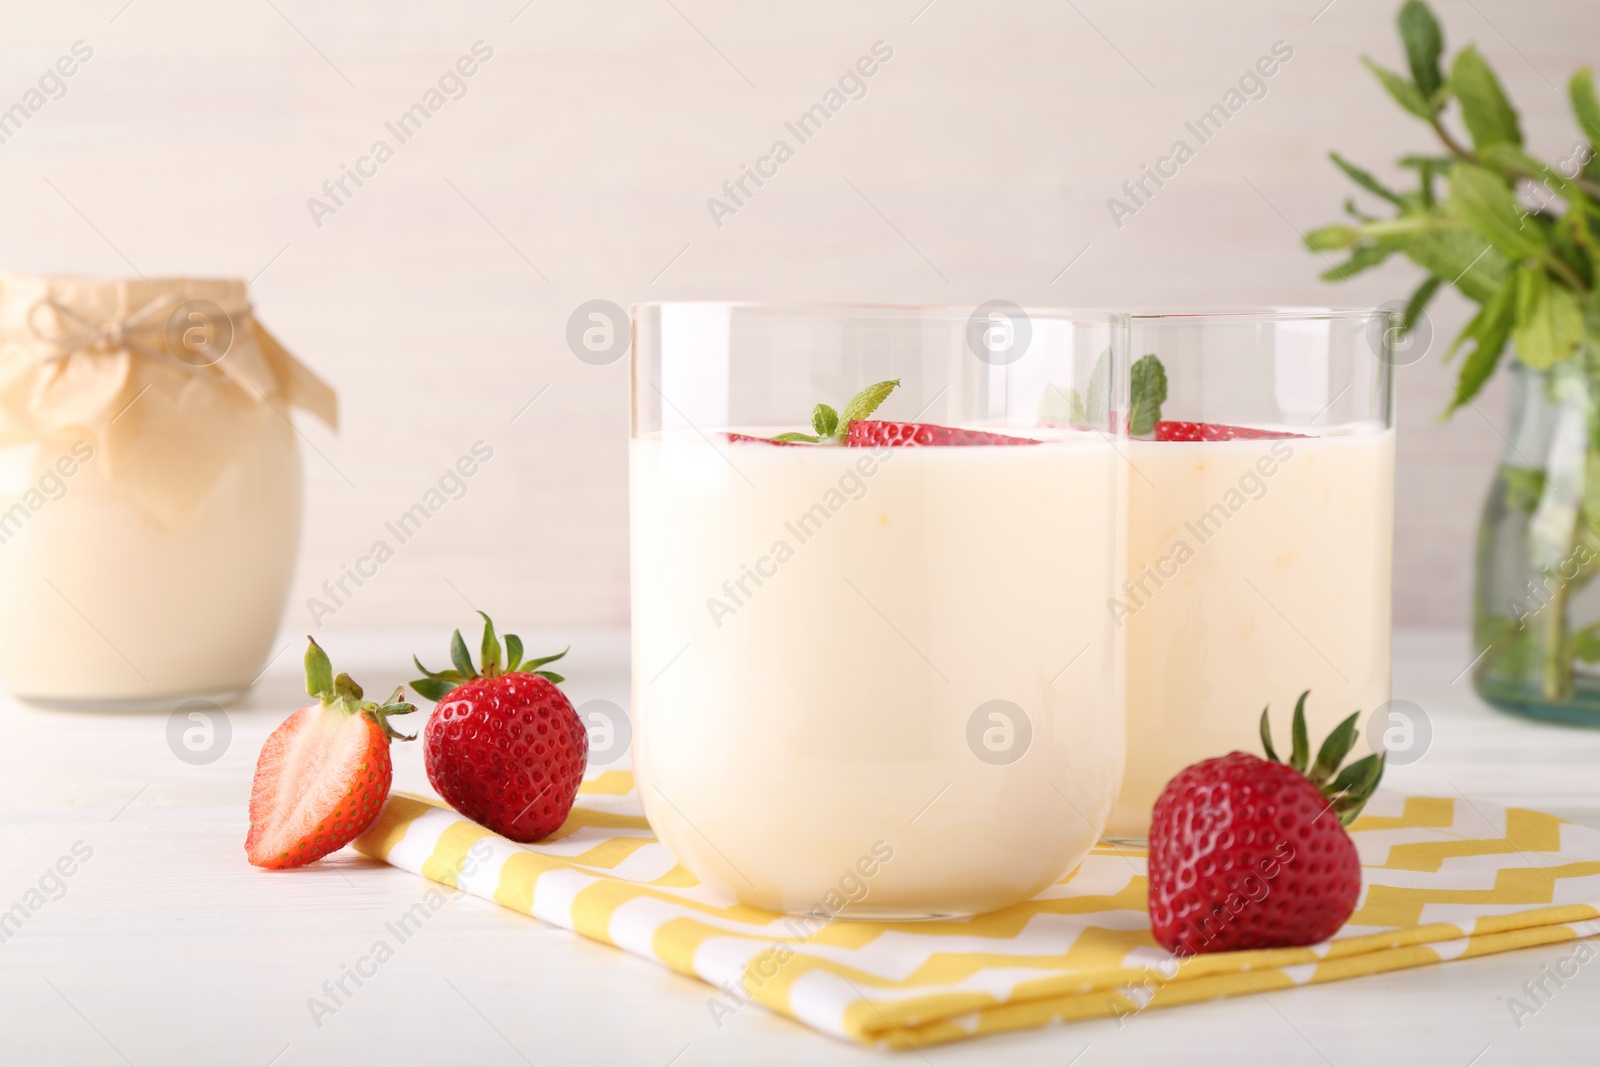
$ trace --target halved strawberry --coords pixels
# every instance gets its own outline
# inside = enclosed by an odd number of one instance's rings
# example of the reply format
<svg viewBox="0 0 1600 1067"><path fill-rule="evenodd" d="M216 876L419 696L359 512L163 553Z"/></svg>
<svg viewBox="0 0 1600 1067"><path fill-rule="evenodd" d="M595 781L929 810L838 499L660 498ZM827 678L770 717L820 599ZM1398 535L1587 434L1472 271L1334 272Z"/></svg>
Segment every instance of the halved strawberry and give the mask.
<svg viewBox="0 0 1600 1067"><path fill-rule="evenodd" d="M1155 422L1154 437L1155 441L1206 442L1234 440L1304 439L1307 435L1223 424L1168 420Z"/></svg>
<svg viewBox="0 0 1600 1067"><path fill-rule="evenodd" d="M307 693L318 700L296 711L269 736L258 759L250 800L250 825L245 846L250 864L273 869L302 866L344 846L371 825L385 802L392 780L389 739L412 740L391 729L388 717L415 711L415 706L400 699L404 691L398 687L384 705L362 700L363 689L342 672L335 678L327 655L311 638L304 660Z"/></svg>
<svg viewBox="0 0 1600 1067"><path fill-rule="evenodd" d="M1033 445L1042 443L1036 439L1012 437L984 431L921 423L896 422L880 420L855 420L849 424L844 443L850 447L881 447L1011 445Z"/></svg>

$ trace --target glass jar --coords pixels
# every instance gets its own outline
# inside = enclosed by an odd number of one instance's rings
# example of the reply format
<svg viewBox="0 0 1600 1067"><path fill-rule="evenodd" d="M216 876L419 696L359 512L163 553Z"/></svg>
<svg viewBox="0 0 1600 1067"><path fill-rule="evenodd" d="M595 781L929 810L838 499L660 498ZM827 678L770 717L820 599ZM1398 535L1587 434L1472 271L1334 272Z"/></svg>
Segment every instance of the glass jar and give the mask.
<svg viewBox="0 0 1600 1067"><path fill-rule="evenodd" d="M1485 501L1478 535L1474 608L1474 685L1480 697L1497 708L1536 719L1600 727L1600 592L1591 581L1600 570L1600 417L1585 353L1543 372L1512 362L1512 424L1502 460Z"/></svg>
<svg viewBox="0 0 1600 1067"><path fill-rule="evenodd" d="M0 399L0 677L15 695L44 705L120 709L169 708L190 697L226 701L253 684L272 652L297 555L301 514L301 467L290 407L307 407L333 421L333 395L254 322L243 282L189 280L121 281L0 276L0 354L14 374Z"/></svg>
<svg viewBox="0 0 1600 1067"><path fill-rule="evenodd" d="M1138 314L1130 316L1130 360L1159 359L1166 381L1161 423L1130 441L1128 574L1114 607L1127 639L1129 754L1124 785L1108 833L1121 840L1145 838L1155 801L1168 781L1187 765L1238 750L1260 754L1259 719L1268 706L1283 752L1297 696L1309 689L1306 711L1311 734L1318 740L1356 708L1369 715L1390 698L1394 468L1393 391L1388 310L1288 309Z"/></svg>
<svg viewBox="0 0 1600 1067"><path fill-rule="evenodd" d="M1117 316L986 306L975 312L927 308L661 304L634 308L631 467L634 749L638 790L651 825L684 866L715 891L756 907L834 918L911 919L985 912L1030 898L1080 862L1099 837L1119 785L1123 748L1119 641L1105 607L1118 573L1120 499L1123 321ZM781 432L819 434L812 407L822 401L848 416L846 401L870 384L896 383L857 437L784 445L768 440ZM912 424L914 446L878 444L889 420Z"/></svg>

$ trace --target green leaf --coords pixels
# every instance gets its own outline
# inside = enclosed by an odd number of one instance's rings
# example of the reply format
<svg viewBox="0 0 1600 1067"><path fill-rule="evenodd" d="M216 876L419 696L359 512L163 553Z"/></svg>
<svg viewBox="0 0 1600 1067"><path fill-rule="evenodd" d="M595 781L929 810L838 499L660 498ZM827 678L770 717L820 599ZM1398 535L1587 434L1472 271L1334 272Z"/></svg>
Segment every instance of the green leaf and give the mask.
<svg viewBox="0 0 1600 1067"><path fill-rule="evenodd" d="M1348 754L1358 737L1357 721L1360 715L1354 712L1340 723L1327 737L1320 748L1308 775L1311 781L1319 786L1335 772Z"/></svg>
<svg viewBox="0 0 1600 1067"><path fill-rule="evenodd" d="M1371 193L1398 206L1402 205L1401 196L1383 185L1369 172L1351 163L1337 152L1329 152L1329 158L1354 182Z"/></svg>
<svg viewBox="0 0 1600 1067"><path fill-rule="evenodd" d="M1298 699L1292 719L1292 747L1290 761L1290 766L1303 773L1307 770L1309 755L1309 745L1304 710L1305 703L1309 693L1307 689Z"/></svg>
<svg viewBox="0 0 1600 1067"><path fill-rule="evenodd" d="M1572 107L1580 127L1592 147L1600 147L1600 100L1597 96L1592 71L1586 67L1574 74L1569 83L1569 94Z"/></svg>
<svg viewBox="0 0 1600 1067"><path fill-rule="evenodd" d="M802 442L815 444L820 442L820 438L816 436L805 434L800 432L791 431L777 434L769 440L777 442Z"/></svg>
<svg viewBox="0 0 1600 1067"><path fill-rule="evenodd" d="M500 673L502 649L491 619L486 613L478 611L484 622L480 653L481 669L484 676L491 677Z"/></svg>
<svg viewBox="0 0 1600 1067"><path fill-rule="evenodd" d="M1147 354L1132 365L1130 373L1130 410L1129 433L1135 436L1141 436L1152 432L1156 423L1161 418L1161 407L1167 398L1168 386L1163 366L1155 354Z"/></svg>
<svg viewBox="0 0 1600 1067"><path fill-rule="evenodd" d="M520 669L523 647L520 637L512 634L505 634L504 639L506 648L505 669L508 673Z"/></svg>
<svg viewBox="0 0 1600 1067"><path fill-rule="evenodd" d="M1474 350L1463 364L1459 373L1455 396L1445 412L1446 417L1471 400L1494 372L1505 348L1514 323L1517 282L1509 280L1496 291L1467 325L1452 345L1447 357L1469 338L1476 341Z"/></svg>
<svg viewBox="0 0 1600 1067"><path fill-rule="evenodd" d="M1436 276L1430 276L1416 289L1408 300L1402 315L1401 328L1402 333L1409 333L1413 328L1438 290L1443 284L1443 279Z"/></svg>
<svg viewBox="0 0 1600 1067"><path fill-rule="evenodd" d="M870 417L895 389L901 384L899 380L887 380L870 385L851 399L839 417L840 424L847 429L850 422Z"/></svg>
<svg viewBox="0 0 1600 1067"><path fill-rule="evenodd" d="M1443 47L1443 36L1441 28L1428 6L1420 0L1409 0L1401 8L1397 21L1414 82L1423 95L1431 98L1444 83L1439 63Z"/></svg>
<svg viewBox="0 0 1600 1067"><path fill-rule="evenodd" d="M1356 819L1376 789L1384 769L1384 756L1375 753L1347 766L1327 789L1336 797L1335 806L1341 825L1348 826Z"/></svg>
<svg viewBox="0 0 1600 1067"><path fill-rule="evenodd" d="M1546 369L1571 356L1582 342L1584 333L1582 309L1578 297L1572 291L1552 281L1541 266L1523 266L1518 272L1515 319L1512 335L1520 362L1536 369Z"/></svg>
<svg viewBox="0 0 1600 1067"><path fill-rule="evenodd" d="M1458 218L1510 260L1517 261L1538 255L1546 246L1541 234L1533 227L1525 225L1525 214L1517 202L1509 184L1498 175L1484 167L1463 163L1453 169L1450 180L1451 208Z"/></svg>
<svg viewBox="0 0 1600 1067"><path fill-rule="evenodd" d="M1504 488L1503 502L1508 510L1531 515L1535 511L1542 496L1546 483L1546 474L1542 469L1501 465L1499 476Z"/></svg>
<svg viewBox="0 0 1600 1067"><path fill-rule="evenodd" d="M826 404L819 403L814 410L812 424L817 435L822 438L827 438L835 436L840 424L839 413L833 408Z"/></svg>
<svg viewBox="0 0 1600 1067"><path fill-rule="evenodd" d="M1403 242L1397 239L1389 239L1382 242L1357 248L1346 261L1333 267L1319 275L1320 279L1329 282L1339 282L1344 281L1364 271L1380 265L1402 246Z"/></svg>
<svg viewBox="0 0 1600 1067"><path fill-rule="evenodd" d="M1414 83L1363 56L1362 61L1377 78L1387 92L1403 109L1425 121L1432 121L1433 109L1428 100Z"/></svg>
<svg viewBox="0 0 1600 1067"><path fill-rule="evenodd" d="M1403 246L1406 255L1424 269L1449 281L1467 297L1480 304L1489 300L1510 278L1510 266L1507 260L1482 237L1467 229L1458 227L1446 228L1426 229L1406 238Z"/></svg>
<svg viewBox="0 0 1600 1067"><path fill-rule="evenodd" d="M1469 45L1457 55L1452 68L1450 87L1461 103L1463 119L1473 138L1474 143L1480 150L1491 144L1505 142L1521 146L1522 138L1517 114L1509 102L1495 74L1473 44Z"/></svg>
<svg viewBox="0 0 1600 1067"><path fill-rule="evenodd" d="M1588 663L1600 663L1600 623L1596 623L1573 633L1570 639L1571 651L1574 658Z"/></svg>
<svg viewBox="0 0 1600 1067"><path fill-rule="evenodd" d="M1352 227L1340 224L1332 224L1312 230L1305 235L1305 243L1308 249L1317 252L1351 247L1359 243L1361 239L1360 231Z"/></svg>
<svg viewBox="0 0 1600 1067"><path fill-rule="evenodd" d="M455 687L446 682L435 678L423 678L410 682L411 688L421 696L436 703L442 700Z"/></svg>
<svg viewBox="0 0 1600 1067"><path fill-rule="evenodd" d="M308 636L308 648L304 657L304 670L307 695L315 697L333 696L334 692L334 683L331 663L327 655L314 640Z"/></svg>
<svg viewBox="0 0 1600 1067"><path fill-rule="evenodd" d="M476 678L478 675L459 629L453 633L450 650L453 663L463 676L469 678Z"/></svg>
<svg viewBox="0 0 1600 1067"><path fill-rule="evenodd" d="M1269 711L1270 705L1263 709L1259 726L1260 737L1266 757L1273 762L1281 762L1273 746L1271 738Z"/></svg>
<svg viewBox="0 0 1600 1067"><path fill-rule="evenodd" d="M536 673L538 668L562 658L570 651L570 646L560 652L551 655L525 661L522 665L523 670Z"/></svg>
<svg viewBox="0 0 1600 1067"><path fill-rule="evenodd" d="M565 676L549 671L540 670L531 672L537 676L544 678L555 684L559 685L565 681Z"/></svg>
<svg viewBox="0 0 1600 1067"><path fill-rule="evenodd" d="M339 697L349 701L359 702L364 694L362 689L347 673L341 673L335 677L333 684L333 690Z"/></svg>

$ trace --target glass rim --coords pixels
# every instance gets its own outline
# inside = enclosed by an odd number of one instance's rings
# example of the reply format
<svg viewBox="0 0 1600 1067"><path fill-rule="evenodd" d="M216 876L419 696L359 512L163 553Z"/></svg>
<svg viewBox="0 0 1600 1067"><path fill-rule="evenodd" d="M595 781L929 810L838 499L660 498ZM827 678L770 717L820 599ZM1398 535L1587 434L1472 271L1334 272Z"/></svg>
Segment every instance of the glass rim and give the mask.
<svg viewBox="0 0 1600 1067"><path fill-rule="evenodd" d="M778 312L833 313L886 312L966 319L985 304L948 304L944 303L912 304L818 301L675 300L633 302L628 307L631 318L641 311L656 310L668 307L707 307ZM1014 305L1030 317L1109 323L1116 323L1128 317L1128 312L1107 308L1075 308L1023 304Z"/></svg>
<svg viewBox="0 0 1600 1067"><path fill-rule="evenodd" d="M1399 314L1396 309L1383 306L1360 307L1331 305L1325 306L1270 305L1248 306L1211 306L1129 309L1124 312L1130 321L1144 323L1168 320L1179 321L1206 320L1248 322L1351 320Z"/></svg>

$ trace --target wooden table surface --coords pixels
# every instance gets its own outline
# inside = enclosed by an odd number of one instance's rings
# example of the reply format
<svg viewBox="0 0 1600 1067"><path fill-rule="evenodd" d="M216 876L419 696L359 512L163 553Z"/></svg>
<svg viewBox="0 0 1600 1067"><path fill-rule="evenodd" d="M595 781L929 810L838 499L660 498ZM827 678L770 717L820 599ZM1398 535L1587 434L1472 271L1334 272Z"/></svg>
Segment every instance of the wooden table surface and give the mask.
<svg viewBox="0 0 1600 1067"><path fill-rule="evenodd" d="M242 853L251 770L263 738L300 699L297 649L280 657L250 697L226 713L231 735L219 758L198 766L178 759L168 742L168 715L78 715L0 703L0 913L21 902L26 919L0 929L0 1064L292 1065L341 1063L624 1064L645 1067L835 1062L1066 1064L1438 1064L1443 1066L1600 1063L1600 963L1585 966L1537 1014L1515 1023L1505 1001L1571 947L1555 946L1324 985L1073 1025L902 1054L858 1050L754 1008L715 1025L707 1006L709 988L650 963L464 895L456 895L333 1015L314 1019L307 1003L421 898L429 883L345 851L302 871L273 874L248 867ZM1398 634L1394 696L1417 703L1433 736L1424 757L1389 774L1392 788L1536 807L1600 828L1600 733L1529 724L1488 710L1457 677L1471 656L1462 633L1419 631ZM378 687L395 682L410 650L445 647L432 635L332 634L326 640L339 665ZM576 702L602 697L627 706L624 640L596 634L567 687ZM426 790L420 750L414 745L396 748L396 788ZM71 876L49 876L63 857Z"/></svg>

